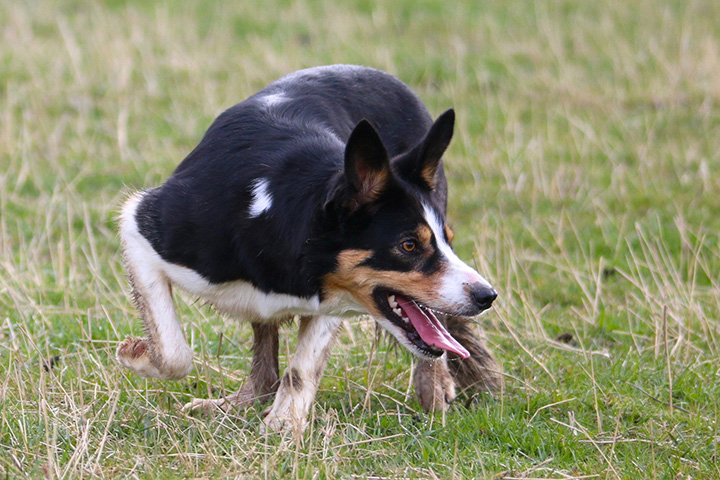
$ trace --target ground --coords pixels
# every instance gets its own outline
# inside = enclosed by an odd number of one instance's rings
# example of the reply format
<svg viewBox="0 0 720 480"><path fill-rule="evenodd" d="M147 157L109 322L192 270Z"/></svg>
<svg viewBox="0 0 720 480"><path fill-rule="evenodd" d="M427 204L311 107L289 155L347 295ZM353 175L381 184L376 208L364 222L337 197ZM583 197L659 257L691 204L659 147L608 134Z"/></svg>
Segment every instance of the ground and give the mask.
<svg viewBox="0 0 720 480"><path fill-rule="evenodd" d="M9 478L174 478L718 478L720 371L720 157L720 2L709 0L628 2L417 0L190 2L0 0L0 475ZM195 145L215 115L286 72L327 63L357 63L388 70L410 85L436 115L452 106L457 112L456 135L445 160L450 186L450 215L457 253L493 281L500 295L493 308L477 319L505 372L505 389L495 398L460 399L445 416L423 415L411 389L412 358L381 335L367 318L349 319L331 358L305 435L296 439L260 434L260 408L216 418L189 418L179 407L195 396L216 396L239 387L249 368L250 327L222 319L192 298L176 295L180 313L197 358L191 377L181 382L146 381L122 370L112 358L118 340L141 331L121 265L115 219L120 202L132 190L159 184ZM292 348L294 325L286 327L281 341L281 365Z"/></svg>

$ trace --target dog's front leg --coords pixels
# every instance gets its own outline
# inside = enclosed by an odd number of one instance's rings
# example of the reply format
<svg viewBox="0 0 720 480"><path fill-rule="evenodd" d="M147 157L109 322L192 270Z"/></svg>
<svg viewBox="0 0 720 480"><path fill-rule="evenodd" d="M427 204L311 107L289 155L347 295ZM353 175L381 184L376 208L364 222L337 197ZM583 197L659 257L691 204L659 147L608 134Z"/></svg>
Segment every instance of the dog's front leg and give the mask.
<svg viewBox="0 0 720 480"><path fill-rule="evenodd" d="M443 316L443 322L451 335L471 353L471 357L463 359L453 352L448 352L437 360L420 359L414 372L413 378L416 394L421 405L425 411L445 411L456 396L456 387L466 394L485 393L494 393L502 390L502 374L501 369L491 352L487 348L478 332L473 327L473 321L467 317Z"/></svg>
<svg viewBox="0 0 720 480"><path fill-rule="evenodd" d="M326 364L330 349L340 323L340 319L336 317L318 316L318 317L301 317L296 353L286 370L281 380L274 403L264 420L267 429L277 431L289 428L301 431L305 428L310 407L314 399Z"/></svg>
<svg viewBox="0 0 720 480"><path fill-rule="evenodd" d="M431 360L427 359L419 359L413 375L413 381L416 394L421 405L425 411L429 412L434 411L441 412L447 409L456 396L455 385L453 378L448 370L447 357L447 353L440 358Z"/></svg>

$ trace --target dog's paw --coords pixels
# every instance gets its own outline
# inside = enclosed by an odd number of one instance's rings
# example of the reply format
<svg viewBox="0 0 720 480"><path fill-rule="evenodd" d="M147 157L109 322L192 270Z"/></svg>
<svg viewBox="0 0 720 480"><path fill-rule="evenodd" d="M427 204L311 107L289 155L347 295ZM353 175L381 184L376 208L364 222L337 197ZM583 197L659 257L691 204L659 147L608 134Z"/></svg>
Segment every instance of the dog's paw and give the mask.
<svg viewBox="0 0 720 480"><path fill-rule="evenodd" d="M306 429L308 424L307 420L293 417L289 415L283 415L281 416L275 415L271 412L266 415L261 426L261 433L281 433L291 431L296 434L301 433Z"/></svg>
<svg viewBox="0 0 720 480"><path fill-rule="evenodd" d="M135 337L127 337L118 347L116 351L116 357L119 363L126 368L143 377L150 378L162 378L162 373L152 362L150 351L150 345L146 339Z"/></svg>
<svg viewBox="0 0 720 480"><path fill-rule="evenodd" d="M116 351L116 357L118 362L124 367L145 378L158 378L168 380L177 380L183 378L188 375L192 366L192 352L178 352L177 358L173 358L171 362L165 362L159 357L157 353L153 352L152 347L147 339L135 337L127 337L118 347Z"/></svg>
<svg viewBox="0 0 720 480"><path fill-rule="evenodd" d="M434 411L441 412L447 410L449 406L456 396L455 383L450 373L447 368L445 358L434 360L420 360L415 370L413 377L416 395L423 409L428 412Z"/></svg>
<svg viewBox="0 0 720 480"><path fill-rule="evenodd" d="M223 398L219 399L201 399L194 399L183 406L181 410L184 413L196 416L207 416L221 412L226 412L232 408L232 404Z"/></svg>
<svg viewBox="0 0 720 480"><path fill-rule="evenodd" d="M303 432L308 424L306 417L300 417L293 410L291 401L286 397L280 397L272 406L264 410L262 414L264 418L261 427L262 434L272 432L279 433L291 431L296 434Z"/></svg>
<svg viewBox="0 0 720 480"><path fill-rule="evenodd" d="M250 407L262 399L254 394L253 384L250 382L243 385L239 391L225 397L217 399L195 399L189 402L182 407L182 412L194 415L207 415L219 412L228 412L232 410L241 410Z"/></svg>

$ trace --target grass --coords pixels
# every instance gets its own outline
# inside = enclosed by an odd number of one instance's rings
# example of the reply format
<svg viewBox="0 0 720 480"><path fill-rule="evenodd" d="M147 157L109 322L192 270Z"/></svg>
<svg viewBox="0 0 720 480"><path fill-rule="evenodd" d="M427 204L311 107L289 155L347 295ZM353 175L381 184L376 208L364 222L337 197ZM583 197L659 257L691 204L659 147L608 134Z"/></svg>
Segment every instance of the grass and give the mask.
<svg viewBox="0 0 720 480"><path fill-rule="evenodd" d="M7 478L219 478L720 478L718 412L720 393L720 158L720 3L709 0L628 2L537 1L489 2L424 0L287 1L220 3L171 1L1 2L0 11L0 476ZM113 361L115 342L141 329L128 297L115 229L115 211L128 190L159 184L192 148L217 114L281 75L306 66L340 62L365 64L390 71L413 87L436 115L453 105L458 115L456 135L446 160L450 185L450 213L460 257L473 261L501 292L494 309L478 319L506 373L506 388L498 398L458 404L443 417L422 414L411 389L412 358L378 337L370 319L350 319L331 358L314 410L312 424L301 440L260 435L258 410L205 420L186 417L177 408L194 396L218 395L238 387L249 368L249 326L225 321L187 296L177 295L179 311L196 352L196 370L185 382L146 381L124 372ZM292 348L292 334L284 335L283 364Z"/></svg>

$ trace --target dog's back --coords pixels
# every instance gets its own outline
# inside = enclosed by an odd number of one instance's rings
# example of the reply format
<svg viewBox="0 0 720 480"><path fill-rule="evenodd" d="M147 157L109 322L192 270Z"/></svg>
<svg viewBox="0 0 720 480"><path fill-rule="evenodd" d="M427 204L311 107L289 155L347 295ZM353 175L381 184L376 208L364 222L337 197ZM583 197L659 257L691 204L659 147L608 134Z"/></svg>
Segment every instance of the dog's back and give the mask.
<svg viewBox="0 0 720 480"><path fill-rule="evenodd" d="M333 65L298 71L281 78L229 111L255 106L268 111L268 123L274 125L286 123L292 128L300 125L323 134L331 133L339 139L344 147L354 127L363 119L368 120L375 127L391 157L406 151L416 145L424 136L432 123L432 119L426 108L416 95L401 81L385 72L365 67L346 65Z"/></svg>
<svg viewBox="0 0 720 480"><path fill-rule="evenodd" d="M308 297L317 293L318 287L312 274L303 275L300 259L316 209L323 205L328 185L342 168L343 151L354 126L366 118L376 127L391 157L404 152L419 143L433 122L424 105L407 86L391 75L371 68L345 65L333 65L302 70L283 77L249 98L224 112L214 121L197 147L189 154L163 186L146 193L137 212L145 236L164 260L191 268L213 283L243 279L252 281L261 290ZM271 221L262 221L261 206L252 209L253 200L267 192L267 185L272 185L272 205L277 213ZM244 229L251 229L254 235L238 236Z"/></svg>
<svg viewBox="0 0 720 480"><path fill-rule="evenodd" d="M302 70L283 77L247 99L224 112L213 123L198 146L175 170L174 177L186 172L199 173L194 168L199 161L203 169L213 167L231 169L260 167L255 163L260 162L267 168L277 167L273 163L287 160L280 154L306 148L309 142L312 149L324 146L335 151L342 151L354 127L363 119L367 120L375 127L391 157L406 151L417 144L427 132L433 120L423 104L407 86L396 78L384 72L366 67L346 65L333 65ZM341 155L333 160L334 166L340 166Z"/></svg>

